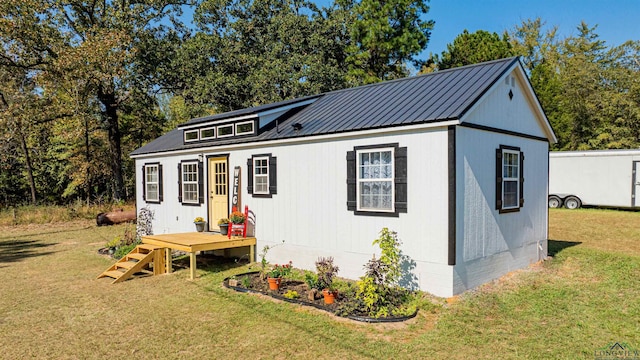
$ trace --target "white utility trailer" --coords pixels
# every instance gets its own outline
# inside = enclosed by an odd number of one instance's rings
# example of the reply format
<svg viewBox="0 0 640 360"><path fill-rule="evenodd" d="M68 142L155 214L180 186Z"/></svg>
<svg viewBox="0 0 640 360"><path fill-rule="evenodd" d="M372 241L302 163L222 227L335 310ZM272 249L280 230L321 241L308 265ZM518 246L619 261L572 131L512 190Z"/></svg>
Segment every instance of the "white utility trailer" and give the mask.
<svg viewBox="0 0 640 360"><path fill-rule="evenodd" d="M583 205L611 207L640 208L640 150L596 150L592 151L571 151L549 152L549 207L554 208L564 206L570 209L576 209Z"/></svg>

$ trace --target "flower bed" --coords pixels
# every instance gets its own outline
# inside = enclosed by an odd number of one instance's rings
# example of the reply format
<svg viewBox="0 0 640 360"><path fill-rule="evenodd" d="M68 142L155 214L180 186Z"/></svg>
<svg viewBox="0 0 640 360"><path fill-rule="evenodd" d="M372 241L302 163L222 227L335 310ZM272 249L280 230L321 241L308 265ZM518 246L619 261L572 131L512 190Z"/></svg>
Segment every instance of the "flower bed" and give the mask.
<svg viewBox="0 0 640 360"><path fill-rule="evenodd" d="M273 246L265 245L260 255L260 271L242 274L224 280L224 285L239 291L265 294L282 300L312 306L345 317L360 321L371 322L382 322L403 321L414 317L417 313L418 304L421 300L419 294L405 289L399 286L399 281L402 274L401 261L403 259L397 234L384 227L380 232L379 237L373 241L373 245L378 245L380 249L380 258L374 257L364 265L365 274L357 281L335 281L339 268L332 257L319 257L315 263L316 272L304 271L294 271L291 261L285 265L271 264L267 261L267 254ZM234 280L232 286L228 285L230 280Z"/></svg>
<svg viewBox="0 0 640 360"><path fill-rule="evenodd" d="M390 316L374 318L356 310L349 311L354 300L350 291L345 292L339 291L334 304L325 304L321 292L314 296L309 295L316 293L304 282L299 280L287 279L283 279L279 290L269 290L267 281L261 278L259 271L235 275L232 280L236 280L238 284L234 286L229 285L230 277L224 280L223 285L228 288L241 292L252 293L257 293L269 296L279 300L317 308L339 316L345 317L353 320L372 323L383 322L398 322L407 320L416 316L417 310L407 315L397 316ZM294 291L298 296L294 298L285 296L285 294L292 294Z"/></svg>

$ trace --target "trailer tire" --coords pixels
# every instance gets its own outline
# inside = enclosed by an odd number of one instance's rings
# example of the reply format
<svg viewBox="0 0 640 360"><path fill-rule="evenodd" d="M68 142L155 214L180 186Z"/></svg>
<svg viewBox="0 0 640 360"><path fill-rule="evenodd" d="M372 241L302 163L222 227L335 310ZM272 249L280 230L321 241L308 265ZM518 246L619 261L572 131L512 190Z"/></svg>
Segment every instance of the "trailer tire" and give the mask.
<svg viewBox="0 0 640 360"><path fill-rule="evenodd" d="M559 197L554 195L550 195L548 199L548 207L551 208L558 208L562 207L563 203L562 199Z"/></svg>
<svg viewBox="0 0 640 360"><path fill-rule="evenodd" d="M580 208L582 204L579 198L574 196L570 196L564 199L564 205L567 209L571 209L571 210Z"/></svg>

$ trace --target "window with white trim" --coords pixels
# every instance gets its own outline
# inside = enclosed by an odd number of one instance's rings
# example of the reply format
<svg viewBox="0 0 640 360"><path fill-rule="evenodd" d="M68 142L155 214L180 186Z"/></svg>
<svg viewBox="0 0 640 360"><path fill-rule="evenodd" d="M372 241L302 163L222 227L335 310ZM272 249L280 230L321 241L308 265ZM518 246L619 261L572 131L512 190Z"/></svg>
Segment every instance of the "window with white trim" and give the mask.
<svg viewBox="0 0 640 360"><path fill-rule="evenodd" d="M378 149L369 149L357 150L356 154L357 158L357 180L356 184L357 198L357 211L363 211L386 212L395 212L394 205L394 148L382 148Z"/></svg>
<svg viewBox="0 0 640 360"><path fill-rule="evenodd" d="M248 121L246 122L242 122L235 124L235 134L237 135L241 135L252 134L254 131L254 121Z"/></svg>
<svg viewBox="0 0 640 360"><path fill-rule="evenodd" d="M226 125L222 125L217 127L218 138L230 137L234 135L234 126L233 124L230 124Z"/></svg>
<svg viewBox="0 0 640 360"><path fill-rule="evenodd" d="M277 194L277 158L268 153L269 154L257 154L248 159L247 160L247 192L255 198L271 198Z"/></svg>
<svg viewBox="0 0 640 360"><path fill-rule="evenodd" d="M184 131L184 141L187 142L198 141L199 139L199 131L197 130L193 130L189 131Z"/></svg>
<svg viewBox="0 0 640 360"><path fill-rule="evenodd" d="M503 184L502 188L503 204L503 209L519 208L519 159L520 155L518 151L503 150Z"/></svg>
<svg viewBox="0 0 640 360"><path fill-rule="evenodd" d="M199 181L198 177L199 173L198 168L198 162L182 162L181 165L181 173L182 179L181 183L182 187L182 203L188 203L199 204Z"/></svg>
<svg viewBox="0 0 640 360"><path fill-rule="evenodd" d="M205 140L214 139L215 137L215 128L213 127L209 128L201 129L200 132L200 140Z"/></svg>
<svg viewBox="0 0 640 360"><path fill-rule="evenodd" d="M496 208L501 213L515 212L524 206L524 185L524 173L523 169L524 163L524 156L519 147L501 145L496 151Z"/></svg>
<svg viewBox="0 0 640 360"><path fill-rule="evenodd" d="M253 194L269 194L269 157L253 157Z"/></svg>
<svg viewBox="0 0 640 360"><path fill-rule="evenodd" d="M149 165L145 165L144 169L145 183L145 200L149 202L160 202L160 194L159 187L160 183L159 172L159 164L153 164Z"/></svg>

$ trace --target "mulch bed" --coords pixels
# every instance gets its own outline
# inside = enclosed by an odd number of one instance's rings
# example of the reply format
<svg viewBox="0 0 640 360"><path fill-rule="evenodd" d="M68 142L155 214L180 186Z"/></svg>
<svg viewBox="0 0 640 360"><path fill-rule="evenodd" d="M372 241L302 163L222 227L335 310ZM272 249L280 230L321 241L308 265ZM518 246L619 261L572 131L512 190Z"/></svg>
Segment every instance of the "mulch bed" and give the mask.
<svg viewBox="0 0 640 360"><path fill-rule="evenodd" d="M230 278L227 278L222 282L225 287L241 292L256 293L266 295L282 301L313 307L334 314L347 299L339 292L333 304L325 304L322 293L310 290L307 284L302 281L286 279L282 280L279 290L270 290L267 281L260 278L260 272L248 272L250 273L239 274L234 277L238 282L236 286L229 285ZM373 323L386 322L398 322L407 320L416 316L417 311L409 316L378 318L373 318L356 314L345 317L353 320ZM300 297L292 299L283 296L289 291L296 291Z"/></svg>

